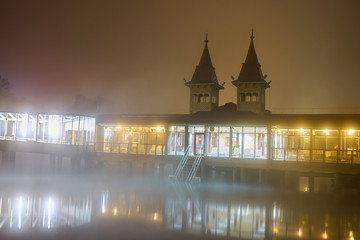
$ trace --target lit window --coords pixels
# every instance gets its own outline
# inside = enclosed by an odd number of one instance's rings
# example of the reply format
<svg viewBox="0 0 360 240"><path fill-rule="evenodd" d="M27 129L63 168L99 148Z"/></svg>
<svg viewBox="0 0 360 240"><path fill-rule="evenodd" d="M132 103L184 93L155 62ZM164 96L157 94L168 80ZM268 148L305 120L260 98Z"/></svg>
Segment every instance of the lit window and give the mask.
<svg viewBox="0 0 360 240"><path fill-rule="evenodd" d="M204 94L204 100L207 104L209 101L209 95L208 94Z"/></svg>
<svg viewBox="0 0 360 240"><path fill-rule="evenodd" d="M245 100L246 102L250 102L251 100L251 93L246 93L246 99Z"/></svg>
<svg viewBox="0 0 360 240"><path fill-rule="evenodd" d="M253 93L252 94L252 102L257 102L258 100L258 94L259 93L255 92Z"/></svg>
<svg viewBox="0 0 360 240"><path fill-rule="evenodd" d="M192 102L197 102L197 98L198 98L197 94L193 94L192 97Z"/></svg>
<svg viewBox="0 0 360 240"><path fill-rule="evenodd" d="M217 97L216 96L212 96L212 103L216 104L217 102Z"/></svg>
<svg viewBox="0 0 360 240"><path fill-rule="evenodd" d="M240 93L240 100L241 102L245 102L245 93Z"/></svg>

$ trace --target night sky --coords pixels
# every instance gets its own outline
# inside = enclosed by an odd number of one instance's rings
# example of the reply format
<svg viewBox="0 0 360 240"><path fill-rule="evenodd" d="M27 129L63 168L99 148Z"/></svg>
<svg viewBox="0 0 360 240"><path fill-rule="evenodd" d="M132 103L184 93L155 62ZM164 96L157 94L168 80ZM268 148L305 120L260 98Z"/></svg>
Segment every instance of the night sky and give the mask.
<svg viewBox="0 0 360 240"><path fill-rule="evenodd" d="M254 27L254 42L263 73L268 75L267 80L272 80L271 88L267 90L266 108L275 113L360 113L360 1L301 0L233 1L211 0L174 0L84 1L63 0L59 1L28 1L0 0L0 75L7 78L11 85L10 94L1 97L0 111L13 110L24 111L31 110L30 105L37 106L36 111L67 112L79 94L92 106L98 97L104 99L100 109L100 113L189 113L189 89L184 86L184 79L190 80L203 51L205 35L208 31L210 54L220 83L227 82L220 95L220 104L236 100L236 88L231 83L231 75L237 78L249 47L251 28Z"/></svg>

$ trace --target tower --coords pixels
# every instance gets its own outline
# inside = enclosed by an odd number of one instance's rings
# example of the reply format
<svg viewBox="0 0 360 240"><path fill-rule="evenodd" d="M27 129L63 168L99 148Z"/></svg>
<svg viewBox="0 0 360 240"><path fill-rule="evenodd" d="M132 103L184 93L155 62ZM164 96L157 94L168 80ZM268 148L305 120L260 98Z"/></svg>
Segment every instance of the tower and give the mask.
<svg viewBox="0 0 360 240"><path fill-rule="evenodd" d="M205 45L199 64L196 67L195 71L192 77L191 81L185 83L190 89L190 114L195 113L199 111L211 111L217 107L219 103L219 90L224 88L218 82L214 67L213 67L208 48L207 44L208 42L206 34Z"/></svg>
<svg viewBox="0 0 360 240"><path fill-rule="evenodd" d="M261 113L265 112L265 90L270 87L270 82L265 81L266 75L262 75L261 67L256 54L254 45L253 40L254 39L253 30L252 30L250 46L247 54L246 59L242 66L239 76L237 80L232 81L232 84L237 87L237 111L251 111L257 113Z"/></svg>

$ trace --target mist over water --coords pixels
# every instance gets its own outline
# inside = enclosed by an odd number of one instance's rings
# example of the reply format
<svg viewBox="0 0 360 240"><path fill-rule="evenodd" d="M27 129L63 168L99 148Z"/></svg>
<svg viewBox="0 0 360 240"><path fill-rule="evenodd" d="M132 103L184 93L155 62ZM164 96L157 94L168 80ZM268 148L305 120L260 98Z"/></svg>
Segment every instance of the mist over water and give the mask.
<svg viewBox="0 0 360 240"><path fill-rule="evenodd" d="M257 186L234 184L214 180L210 182L194 183L168 182L166 173L161 173L157 167L149 168L136 164L126 168L121 163L111 162L87 171L80 168L72 168L65 158L62 170L50 170L47 161L39 157L26 160L19 155L15 165L11 168L2 168L0 176L0 238L13 239L31 238L36 239L111 239L115 238L130 239L205 239L211 238L256 239L360 239L360 218L359 196L349 194L320 194L300 192Z"/></svg>

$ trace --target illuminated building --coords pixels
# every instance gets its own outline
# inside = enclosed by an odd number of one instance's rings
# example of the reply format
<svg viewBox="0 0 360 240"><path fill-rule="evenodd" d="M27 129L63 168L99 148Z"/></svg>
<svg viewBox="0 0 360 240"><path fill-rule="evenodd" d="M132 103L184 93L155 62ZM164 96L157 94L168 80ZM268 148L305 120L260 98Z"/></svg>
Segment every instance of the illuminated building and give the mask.
<svg viewBox="0 0 360 240"><path fill-rule="evenodd" d="M252 33L248 52L238 78L232 82L237 89L237 103L228 103L219 107L219 92L224 86L219 84L210 56L207 37L200 61L194 72L192 79L184 84L190 89L190 114L154 115L100 115L95 118L80 116L14 113L0 112L0 140L76 145L91 152L101 153L104 160L108 156L126 161L135 161L150 158L159 166L172 165L174 170L182 157L187 154L191 159L201 155L202 161L197 175L204 179L221 177L234 182L280 182L277 178L283 178L285 182L305 192L320 191L332 191L342 185L359 188L360 158L360 115L321 114L273 114L265 108L265 90L271 86L262 73L254 45L254 37ZM2 143L4 152L10 152L10 158L13 151L7 149L19 149L8 143Z"/></svg>

